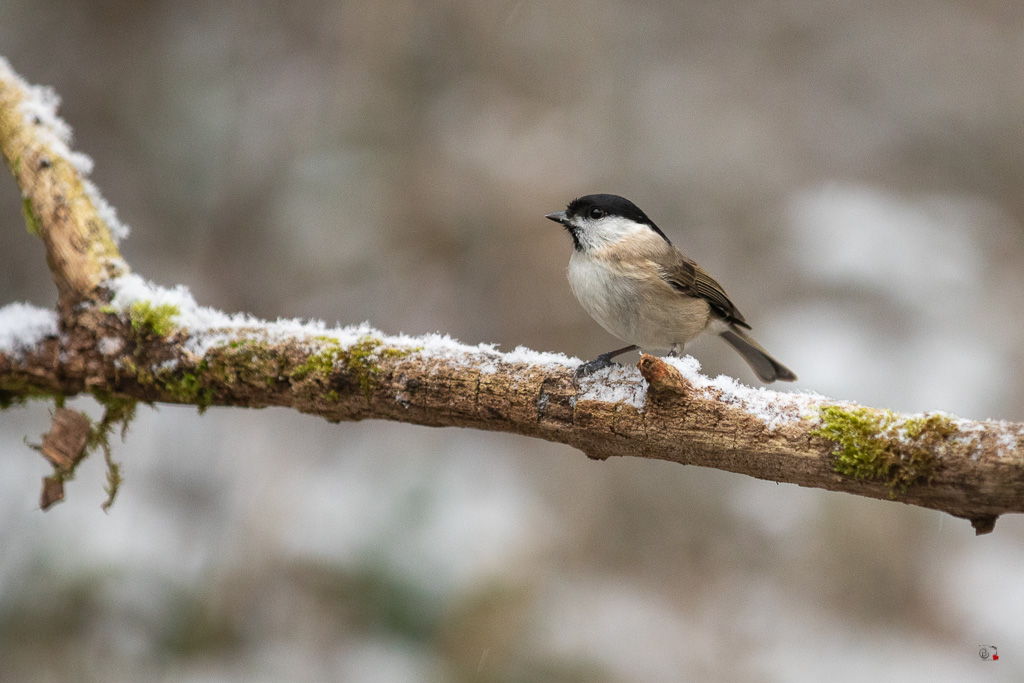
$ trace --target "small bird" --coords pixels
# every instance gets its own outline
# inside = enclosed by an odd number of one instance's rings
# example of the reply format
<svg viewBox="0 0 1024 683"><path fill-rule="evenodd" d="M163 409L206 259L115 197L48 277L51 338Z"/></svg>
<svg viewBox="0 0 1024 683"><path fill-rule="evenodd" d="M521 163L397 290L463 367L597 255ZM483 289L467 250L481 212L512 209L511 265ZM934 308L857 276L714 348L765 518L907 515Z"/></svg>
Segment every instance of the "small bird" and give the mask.
<svg viewBox="0 0 1024 683"><path fill-rule="evenodd" d="M797 375L776 360L744 331L750 327L720 285L706 271L676 248L654 222L631 201L613 194L593 194L574 199L564 211L547 214L547 218L564 226L572 238L574 249L567 272L572 291L586 311L607 331L631 345L601 355L576 369L576 377L583 376L610 365L614 357L640 348L669 351L669 355L675 355L700 334L707 332L719 335L741 355L762 382L795 381Z"/></svg>

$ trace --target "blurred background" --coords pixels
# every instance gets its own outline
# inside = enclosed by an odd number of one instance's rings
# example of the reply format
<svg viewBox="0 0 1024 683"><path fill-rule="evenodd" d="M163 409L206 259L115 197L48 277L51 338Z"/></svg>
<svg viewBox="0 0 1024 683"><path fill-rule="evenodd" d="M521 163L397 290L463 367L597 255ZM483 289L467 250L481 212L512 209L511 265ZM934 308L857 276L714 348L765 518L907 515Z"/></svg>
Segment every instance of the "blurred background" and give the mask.
<svg viewBox="0 0 1024 683"><path fill-rule="evenodd" d="M564 277L571 241L543 216L582 194L611 191L629 197L724 284L763 344L800 375L798 387L899 411L945 410L966 417L1024 421L1024 127L1024 7L1011 1L635 2L169 2L3 0L0 4L0 51L27 80L56 87L79 149L97 161L93 178L133 231L121 250L136 271L165 286L184 282L202 302L226 310L374 325L389 333L447 332L467 343L494 342L590 358L618 345L577 306ZM976 538L968 522L905 506L635 458L595 463L567 447L501 434L372 423L333 425L285 410L141 408L125 444L115 447L127 480L110 514L101 513L103 468L98 458L83 465L66 502L45 515L37 509L44 460L26 446L48 429L48 406L40 404L0 413L0 681L707 681L1022 680L1024 666L1024 520L1003 517L992 535ZM25 232L15 183L0 180L0 301L56 302L40 242ZM757 382L736 353L714 339L692 347L707 372ZM979 659L981 644L998 646L1000 662Z"/></svg>

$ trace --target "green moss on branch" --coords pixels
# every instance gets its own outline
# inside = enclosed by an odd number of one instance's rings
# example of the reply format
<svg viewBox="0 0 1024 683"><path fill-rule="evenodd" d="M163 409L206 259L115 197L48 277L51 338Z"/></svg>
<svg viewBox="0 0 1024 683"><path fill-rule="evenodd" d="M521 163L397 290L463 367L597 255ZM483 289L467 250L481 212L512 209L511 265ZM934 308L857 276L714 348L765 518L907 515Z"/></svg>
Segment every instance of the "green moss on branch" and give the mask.
<svg viewBox="0 0 1024 683"><path fill-rule="evenodd" d="M22 203L22 211L26 224L26 228L28 233L35 236L40 236L40 223L33 210L32 205L31 198L27 197L24 197Z"/></svg>
<svg viewBox="0 0 1024 683"><path fill-rule="evenodd" d="M318 340L325 345L319 351L310 354L304 362L293 369L289 375L292 380L299 381L314 380L326 386L329 382L335 367L342 366L368 399L379 383L379 377L382 372L379 362L383 359L406 357L417 349L398 349L384 346L382 339L365 335L352 345L345 347L339 344L335 338L319 336ZM330 390L325 393L328 399L338 400L337 391Z"/></svg>
<svg viewBox="0 0 1024 683"><path fill-rule="evenodd" d="M136 301L129 307L129 317L133 331L146 336L153 334L165 338L177 328L172 319L181 313L177 306L170 304L163 304L155 306L150 301Z"/></svg>
<svg viewBox="0 0 1024 683"><path fill-rule="evenodd" d="M941 464L936 452L957 430L955 422L947 416L934 414L926 417L901 418L889 411L861 407L851 408L836 406L827 406L820 409L821 426L810 433L831 441L837 445L834 469L838 473L858 479L884 482L889 487L891 496L894 500L898 493L905 493L910 486L930 482Z"/></svg>

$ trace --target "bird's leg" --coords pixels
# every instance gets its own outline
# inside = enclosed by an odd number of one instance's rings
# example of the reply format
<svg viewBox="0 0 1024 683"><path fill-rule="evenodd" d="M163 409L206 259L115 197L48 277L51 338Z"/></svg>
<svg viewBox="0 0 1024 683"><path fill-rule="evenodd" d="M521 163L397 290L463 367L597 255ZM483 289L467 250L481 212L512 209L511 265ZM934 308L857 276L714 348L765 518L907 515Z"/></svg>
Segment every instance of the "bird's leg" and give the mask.
<svg viewBox="0 0 1024 683"><path fill-rule="evenodd" d="M614 365L612 358L639 348L637 345L631 345L626 347L599 355L595 360L581 364L575 372L575 379L589 375L599 370L609 366Z"/></svg>
<svg viewBox="0 0 1024 683"><path fill-rule="evenodd" d="M668 354L666 354L670 357L678 357L680 350L680 344L673 344Z"/></svg>

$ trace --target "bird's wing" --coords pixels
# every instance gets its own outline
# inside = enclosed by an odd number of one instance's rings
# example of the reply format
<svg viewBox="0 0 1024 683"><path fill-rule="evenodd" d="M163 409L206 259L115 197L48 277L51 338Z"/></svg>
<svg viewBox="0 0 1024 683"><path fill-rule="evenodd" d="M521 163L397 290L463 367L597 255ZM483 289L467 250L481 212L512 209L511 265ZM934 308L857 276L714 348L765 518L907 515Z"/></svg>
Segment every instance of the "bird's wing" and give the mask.
<svg viewBox="0 0 1024 683"><path fill-rule="evenodd" d="M714 314L721 318L726 322L750 329L742 315L731 301L720 284L715 280L701 267L676 249L676 256L669 265L660 267L662 277L667 283L682 294L702 298L708 302Z"/></svg>

